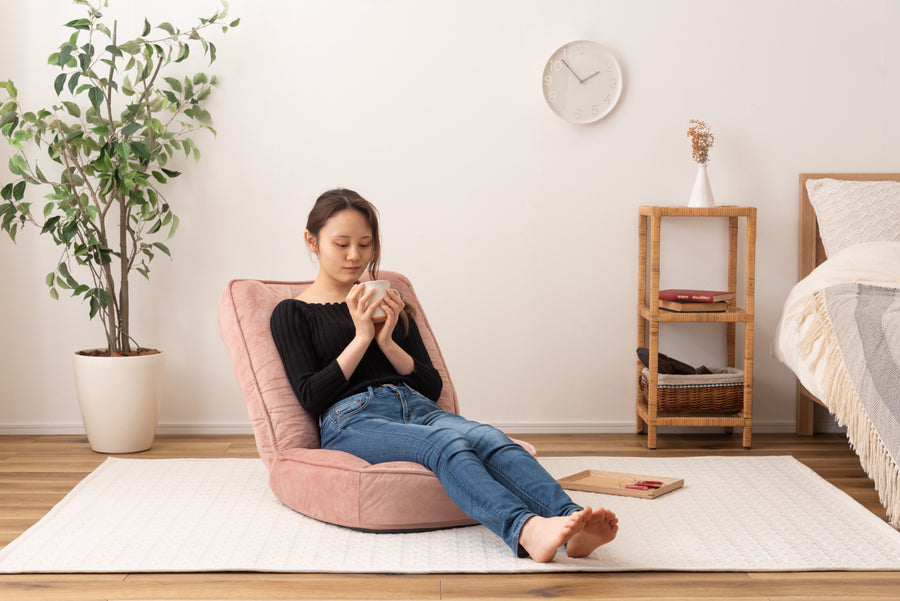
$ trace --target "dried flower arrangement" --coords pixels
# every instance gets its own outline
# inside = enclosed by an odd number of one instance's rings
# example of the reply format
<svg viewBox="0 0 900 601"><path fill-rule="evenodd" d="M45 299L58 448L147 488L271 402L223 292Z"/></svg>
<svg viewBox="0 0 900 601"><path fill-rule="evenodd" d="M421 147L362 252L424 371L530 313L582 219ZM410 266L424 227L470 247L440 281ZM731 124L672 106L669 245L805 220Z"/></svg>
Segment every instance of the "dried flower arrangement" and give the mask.
<svg viewBox="0 0 900 601"><path fill-rule="evenodd" d="M707 124L703 121L692 119L686 135L691 139L693 159L698 163L703 164L707 163L709 159L709 151L713 145L715 137L711 132Z"/></svg>

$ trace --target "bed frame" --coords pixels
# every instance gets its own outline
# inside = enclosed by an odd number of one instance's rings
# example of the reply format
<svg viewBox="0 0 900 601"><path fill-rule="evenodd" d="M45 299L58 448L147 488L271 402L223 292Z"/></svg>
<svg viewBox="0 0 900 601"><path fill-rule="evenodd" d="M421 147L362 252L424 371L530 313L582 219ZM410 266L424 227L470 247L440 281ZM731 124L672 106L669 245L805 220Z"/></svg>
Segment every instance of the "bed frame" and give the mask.
<svg viewBox="0 0 900 601"><path fill-rule="evenodd" d="M819 233L815 213L809 200L806 184L807 179L833 178L832 179L859 181L900 181L900 173L805 173L799 175L799 226L798 281L805 277L827 258ZM813 435L814 410L815 404L825 405L806 389L798 380L796 398L796 435Z"/></svg>

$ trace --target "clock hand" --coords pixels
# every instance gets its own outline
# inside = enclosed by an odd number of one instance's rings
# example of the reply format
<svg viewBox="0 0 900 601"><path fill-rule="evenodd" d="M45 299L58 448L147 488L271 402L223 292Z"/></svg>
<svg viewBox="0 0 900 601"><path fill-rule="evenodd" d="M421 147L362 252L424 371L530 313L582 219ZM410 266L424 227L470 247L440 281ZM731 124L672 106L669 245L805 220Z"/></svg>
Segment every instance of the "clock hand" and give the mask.
<svg viewBox="0 0 900 601"><path fill-rule="evenodd" d="M596 72L581 80L579 81L582 83L583 83L588 80L603 72L603 70L601 70Z"/></svg>
<svg viewBox="0 0 900 601"><path fill-rule="evenodd" d="M575 77L577 79L578 79L579 83L583 83L584 79L583 81L578 75L568 64L565 60L566 59L561 59L561 61L569 70Z"/></svg>

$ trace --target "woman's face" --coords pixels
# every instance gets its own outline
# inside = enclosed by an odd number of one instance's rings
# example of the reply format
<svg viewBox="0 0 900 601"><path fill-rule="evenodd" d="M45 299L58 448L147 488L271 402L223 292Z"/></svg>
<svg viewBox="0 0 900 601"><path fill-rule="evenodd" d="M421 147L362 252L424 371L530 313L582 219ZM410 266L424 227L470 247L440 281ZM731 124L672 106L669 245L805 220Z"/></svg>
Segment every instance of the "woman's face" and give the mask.
<svg viewBox="0 0 900 601"><path fill-rule="evenodd" d="M374 242L372 230L366 217L358 211L351 209L346 209L333 215L320 230L318 238L306 233L306 240L311 252L317 254L321 272L336 283L343 285L351 285L358 281L371 261L374 253Z"/></svg>

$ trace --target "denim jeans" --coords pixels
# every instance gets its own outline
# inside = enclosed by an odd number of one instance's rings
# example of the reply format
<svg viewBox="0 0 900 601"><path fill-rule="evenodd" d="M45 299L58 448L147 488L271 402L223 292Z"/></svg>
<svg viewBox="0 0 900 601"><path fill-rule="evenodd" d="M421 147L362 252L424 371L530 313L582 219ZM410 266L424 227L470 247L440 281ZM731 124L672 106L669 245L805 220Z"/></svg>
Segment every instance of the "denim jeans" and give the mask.
<svg viewBox="0 0 900 601"><path fill-rule="evenodd" d="M468 515L494 532L521 557L527 556L517 542L524 522L535 515L546 517L566 515L580 509L536 460L533 456L494 427L471 421L442 409L434 402L407 386L384 385L339 401L320 416L321 448L346 451L373 464L394 461L409 461L419 463L434 472L451 499Z"/></svg>

